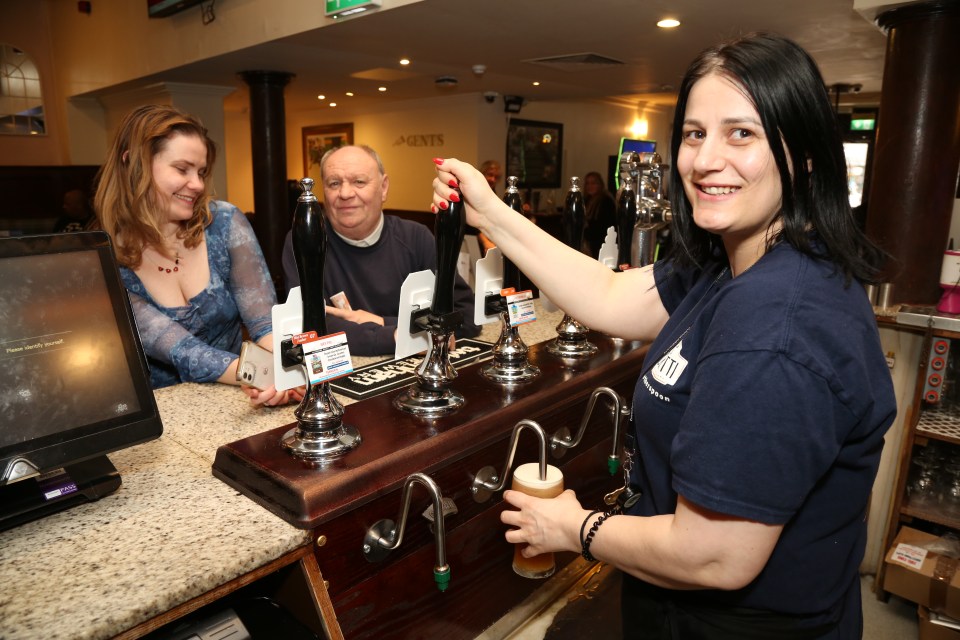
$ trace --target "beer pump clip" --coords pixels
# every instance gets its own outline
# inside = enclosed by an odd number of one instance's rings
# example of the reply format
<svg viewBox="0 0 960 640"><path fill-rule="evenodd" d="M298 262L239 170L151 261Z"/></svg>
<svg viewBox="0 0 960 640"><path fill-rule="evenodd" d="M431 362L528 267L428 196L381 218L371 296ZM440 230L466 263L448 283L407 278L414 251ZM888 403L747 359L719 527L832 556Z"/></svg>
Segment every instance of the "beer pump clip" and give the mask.
<svg viewBox="0 0 960 640"><path fill-rule="evenodd" d="M475 265L475 292L474 321L478 326L495 322L500 319L500 314L494 303L500 298L504 285L503 271L504 260L501 250L496 247L489 249L484 257L478 260Z"/></svg>
<svg viewBox="0 0 960 640"><path fill-rule="evenodd" d="M617 239L617 232L615 226L610 226L607 230L605 237L597 257L598 261L612 270L617 269L617 256L618 252Z"/></svg>
<svg viewBox="0 0 960 640"><path fill-rule="evenodd" d="M436 281L434 274L428 270L408 274L401 287L398 317L397 335L394 356L397 360L424 351L430 347L430 340L428 331L417 323L417 319L429 313Z"/></svg>

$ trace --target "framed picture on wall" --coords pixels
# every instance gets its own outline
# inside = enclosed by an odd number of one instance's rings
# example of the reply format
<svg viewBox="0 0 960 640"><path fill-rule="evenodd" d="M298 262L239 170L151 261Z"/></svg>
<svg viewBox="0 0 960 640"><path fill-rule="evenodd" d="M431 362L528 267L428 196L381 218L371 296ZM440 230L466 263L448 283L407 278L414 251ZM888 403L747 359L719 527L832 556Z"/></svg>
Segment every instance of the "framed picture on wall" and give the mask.
<svg viewBox="0 0 960 640"><path fill-rule="evenodd" d="M312 178L316 185L320 185L320 161L324 153L330 149L353 144L353 123L348 123L302 127L302 139L304 170L304 176Z"/></svg>
<svg viewBox="0 0 960 640"><path fill-rule="evenodd" d="M559 123L512 119L508 125L507 138L507 176L517 176L519 188L543 189L552 189L561 187L561 176L563 125Z"/></svg>

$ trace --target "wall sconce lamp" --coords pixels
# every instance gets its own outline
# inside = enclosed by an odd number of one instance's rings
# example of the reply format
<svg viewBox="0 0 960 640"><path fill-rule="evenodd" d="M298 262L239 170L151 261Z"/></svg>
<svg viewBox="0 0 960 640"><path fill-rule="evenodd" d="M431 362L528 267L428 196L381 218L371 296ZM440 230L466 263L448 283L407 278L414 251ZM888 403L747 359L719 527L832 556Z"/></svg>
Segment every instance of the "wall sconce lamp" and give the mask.
<svg viewBox="0 0 960 640"><path fill-rule="evenodd" d="M524 98L520 96L510 95L504 95L504 109L505 113L519 113L524 103Z"/></svg>

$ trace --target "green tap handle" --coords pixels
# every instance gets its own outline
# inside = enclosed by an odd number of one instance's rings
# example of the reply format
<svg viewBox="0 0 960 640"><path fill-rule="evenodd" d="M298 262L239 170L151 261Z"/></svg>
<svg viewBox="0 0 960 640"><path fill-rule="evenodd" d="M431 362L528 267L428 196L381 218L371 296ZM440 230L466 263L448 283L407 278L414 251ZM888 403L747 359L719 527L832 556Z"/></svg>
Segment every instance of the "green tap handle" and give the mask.
<svg viewBox="0 0 960 640"><path fill-rule="evenodd" d="M442 567L434 567L434 576L438 589L442 592L446 591L449 585L450 579L450 569L449 565L445 565Z"/></svg>
<svg viewBox="0 0 960 640"><path fill-rule="evenodd" d="M611 476L616 474L619 468L620 464L619 458L615 456L608 456L607 460L608 466L608 470Z"/></svg>

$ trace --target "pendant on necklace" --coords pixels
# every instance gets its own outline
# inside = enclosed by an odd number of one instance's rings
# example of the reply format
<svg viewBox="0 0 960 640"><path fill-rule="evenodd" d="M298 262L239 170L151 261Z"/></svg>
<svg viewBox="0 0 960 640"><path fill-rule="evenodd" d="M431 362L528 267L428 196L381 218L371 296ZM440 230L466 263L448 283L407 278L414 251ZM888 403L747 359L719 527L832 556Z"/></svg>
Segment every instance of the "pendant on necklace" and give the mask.
<svg viewBox="0 0 960 640"><path fill-rule="evenodd" d="M174 266L173 268L165 267L158 265L158 272L165 272L168 274L179 271L179 267L180 257L177 252L175 259Z"/></svg>

